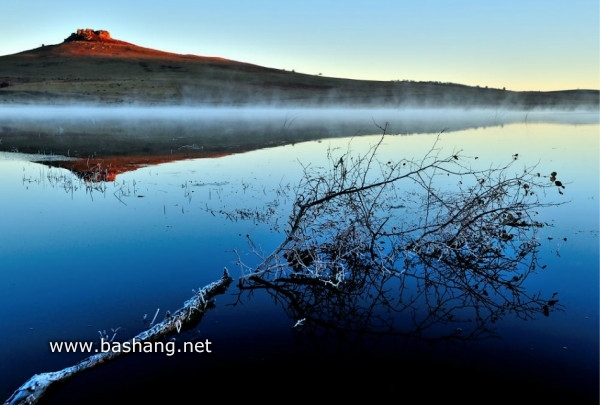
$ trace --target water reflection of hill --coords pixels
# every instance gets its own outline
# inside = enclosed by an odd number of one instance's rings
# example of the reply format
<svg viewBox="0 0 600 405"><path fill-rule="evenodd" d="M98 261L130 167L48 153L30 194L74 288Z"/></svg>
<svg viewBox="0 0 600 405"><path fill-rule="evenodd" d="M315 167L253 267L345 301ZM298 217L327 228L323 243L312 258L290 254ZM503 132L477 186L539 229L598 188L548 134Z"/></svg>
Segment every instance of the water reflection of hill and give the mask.
<svg viewBox="0 0 600 405"><path fill-rule="evenodd" d="M67 168L89 181L113 180L118 174L144 166L191 158L214 157L276 146L326 138L368 135L381 132L384 125L388 133L402 135L444 132L504 125L519 122L553 122L573 124L599 122L596 112L562 113L555 111L529 111L489 109L348 109L334 108L309 109L261 108L219 108L175 107L151 108L67 107L15 106L0 109L3 125L0 131L0 150L71 157L79 160L44 159L47 164Z"/></svg>
<svg viewBox="0 0 600 405"><path fill-rule="evenodd" d="M214 158L224 156L224 153L213 153L209 152L203 153L201 151L196 153L177 153L161 155L120 155L101 157L93 157L86 159L61 159L55 160L51 158L42 162L45 164L52 167L64 168L74 173L80 178L87 182L115 181L119 174L139 169L141 167L151 166L164 163L193 158Z"/></svg>
<svg viewBox="0 0 600 405"><path fill-rule="evenodd" d="M399 302L398 278L390 279L384 291L377 282L388 276L379 272L364 284L355 276L345 291L280 279L276 287L243 290L242 302L233 307L238 295L218 296L216 307L196 329L176 338L181 343L209 337L217 349L209 356L139 354L89 372L61 387L48 403L111 403L115 397L169 395L191 377L210 383L235 379L238 392L266 386L290 387L308 399L320 395L324 383L337 396L375 395L385 399L427 382L427 396L447 399L451 395L469 403L482 402L482 392L511 401L517 394L529 402L597 403L598 359L597 274L597 170L597 125L517 125L445 134L439 138L445 152L464 149L465 157L478 156L476 167L485 168L520 154L513 166L519 174L523 167L538 162L543 177L556 169L567 185L563 196L554 188L543 199L573 202L539 212L552 226L540 228L542 263L548 267L527 278L526 291L552 299L554 291L566 309L525 322L509 314L490 325L501 339L469 339L488 335L479 320L456 326L444 321L419 329L410 315L449 313L437 304L437 297L461 298L460 292L441 285L422 285L435 300L418 302L421 312L413 312L409 301ZM295 185L293 166L320 168L327 153L347 151L349 139L342 138L234 155L220 159L200 159L143 169L112 184L101 183L69 186L74 176L62 170L45 170L39 165L4 161L3 248L5 317L3 356L9 364L18 364L3 374L5 398L30 375L75 364L77 359L47 352L48 339L97 341L97 328L125 327L119 339L134 335L143 326L142 314L176 308L196 289L233 261L232 248L251 264L247 234L259 249L270 251L272 235L256 224L257 215L245 215L276 207L271 221L282 225L293 202L280 196L288 181ZM435 136L389 136L382 145L381 162L419 155ZM379 136L353 139L351 151L363 151ZM390 313L393 317L396 335L386 333ZM420 338L452 337L434 345ZM461 271L435 272L460 279ZM370 302L384 303L372 313L367 312ZM447 267L437 254L432 264ZM275 205L268 190L282 203ZM179 392L189 396L191 389L183 388ZM238 216L226 216L223 208ZM400 215L402 221L416 216ZM398 203L392 212L401 212ZM459 313L466 310L454 304Z"/></svg>

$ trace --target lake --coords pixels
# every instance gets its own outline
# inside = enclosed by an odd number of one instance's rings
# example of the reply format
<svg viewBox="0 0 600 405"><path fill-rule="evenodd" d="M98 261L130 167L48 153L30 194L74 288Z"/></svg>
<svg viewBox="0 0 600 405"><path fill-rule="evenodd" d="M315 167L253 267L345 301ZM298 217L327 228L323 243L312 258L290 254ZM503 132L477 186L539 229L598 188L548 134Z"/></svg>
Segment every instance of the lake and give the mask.
<svg viewBox="0 0 600 405"><path fill-rule="evenodd" d="M570 399L572 403L598 403L599 359L599 125L597 112L528 113L490 112L468 122L468 110L459 120L452 112L421 114L415 122L407 116L355 114L338 126L335 119L328 120L326 130L316 130L313 122L326 119L314 114L302 125L302 113L277 113L277 124L266 123L244 131L253 115L241 117L237 111L219 116L219 130L229 145L269 127L261 143L248 142L243 148L215 149L215 153L155 164L140 164L118 172L107 181L83 179L56 155L67 155L53 135L52 143L37 149L0 152L0 396L7 398L33 374L70 367L89 355L82 353L51 353L49 342L124 342L176 310L200 288L220 278L226 267L235 281L195 327L175 336L175 342L210 342L211 353L135 353L78 376L51 392L43 403L103 403L129 392L141 399L166 393L198 395L221 379L251 396L284 384L290 395L311 398L317 387L325 387L341 399L368 391L374 398L411 392L423 382L433 391L417 391L424 399L436 396L474 402L488 398ZM306 173L317 173L339 157L365 156L380 141L375 158L384 165L404 160L418 161L433 149L481 171L511 163L505 174L514 177L531 165L547 183L559 179L565 187L550 187L538 196L547 205L536 212L537 221L546 224L536 232L538 262L543 264L521 281L525 295L516 294L491 312L471 297L438 319L440 297L455 306L455 298L474 286L447 287L435 296L419 295L420 282L399 277L371 276L347 296L305 284L256 284L246 290L237 282L283 242L299 184ZM514 310L515 297L527 300L539 293L551 308L535 312ZM407 200L394 206L417 212L420 200L414 187L394 191ZM459 180L449 175L431 183L448 194L463 188ZM185 143L207 151L219 138L196 138L180 128L179 136L191 136ZM292 137L277 139L277 130L298 128ZM474 312L488 314L454 323L455 318ZM312 128L308 138L300 136L305 128ZM5 145L11 140L6 131L2 137ZM206 124L204 131L217 130Z"/></svg>

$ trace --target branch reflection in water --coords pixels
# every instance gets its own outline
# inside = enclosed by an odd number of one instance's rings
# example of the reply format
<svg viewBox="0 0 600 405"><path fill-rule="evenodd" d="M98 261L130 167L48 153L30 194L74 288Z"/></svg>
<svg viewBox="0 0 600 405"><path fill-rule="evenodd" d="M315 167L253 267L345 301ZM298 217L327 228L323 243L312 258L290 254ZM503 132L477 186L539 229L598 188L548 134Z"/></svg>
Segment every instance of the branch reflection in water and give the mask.
<svg viewBox="0 0 600 405"><path fill-rule="evenodd" d="M324 346L333 340L345 345L361 345L359 340L376 336L401 336L426 341L481 339L494 336L493 323L508 315L524 319L531 319L561 309L556 292L547 296L527 291L523 283L534 271L546 267L538 262L538 229L546 225L535 218L540 208L562 203L543 201L547 189L556 188L556 173L540 174L534 166L514 171L518 155L514 155L507 164L482 170L470 167L476 157L463 156L459 150L444 156L436 143L421 160L379 161L378 152L384 136L366 154L355 156L349 148L341 153L329 149L329 168L320 170L307 167L297 189L292 215L289 219L284 241L254 269L239 261L243 274L239 282L240 301L250 292L259 289L267 291L295 322L295 327L308 336L319 337L310 341Z"/></svg>

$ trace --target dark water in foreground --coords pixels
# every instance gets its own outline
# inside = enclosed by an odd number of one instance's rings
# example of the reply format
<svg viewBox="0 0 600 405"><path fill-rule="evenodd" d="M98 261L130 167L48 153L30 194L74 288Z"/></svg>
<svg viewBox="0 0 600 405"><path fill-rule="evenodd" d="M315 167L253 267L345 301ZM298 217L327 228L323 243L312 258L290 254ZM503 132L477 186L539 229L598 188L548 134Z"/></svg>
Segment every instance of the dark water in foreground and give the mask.
<svg viewBox="0 0 600 405"><path fill-rule="evenodd" d="M462 149L485 166L498 164L518 153L524 164L537 164L542 172L558 171L566 185L563 195L547 195L551 201L570 201L564 205L548 208L539 214L551 225L540 229L540 257L547 267L527 278L526 289L549 296L556 291L562 310L523 321L507 313L488 326L493 331L470 339L446 339L432 343L412 334L392 335L376 328L380 319L398 318L401 331L415 331L410 311L392 314L376 306L368 315L363 312L369 298L319 317L336 322L296 325L303 304L322 314L331 309L332 297L318 299L309 294L291 299L289 292L261 290L240 293L234 283L197 327L178 336L176 344L211 341L212 353L133 354L74 378L48 397L48 403L109 403L132 393L140 400L166 394L175 402L191 395L199 400L224 380L225 397L238 393L261 397L283 392L283 398L315 399L319 394L346 399L362 393L375 398L453 398L477 404L495 399L556 400L597 403L599 374L598 243L598 124L575 125L535 123L465 130L442 135L440 146L447 151ZM225 266L236 280L241 274L237 258L251 266L260 262L251 249L268 254L282 239L283 230L303 166L324 166L328 149L347 149L349 137L301 143L213 159L198 159L148 167L120 175L113 183L84 183L67 171L29 162L27 156L6 153L0 156L0 360L0 397L6 398L33 374L71 366L87 355L49 353L49 341L99 342L100 336L120 327L116 340L124 341L146 328L144 319L176 310L199 288L219 278ZM381 160L421 156L430 149L435 135L388 136L383 143ZM352 140L352 150L361 153L380 138L365 136ZM432 325L428 332L443 334L447 325ZM350 333L343 325L366 325Z"/></svg>

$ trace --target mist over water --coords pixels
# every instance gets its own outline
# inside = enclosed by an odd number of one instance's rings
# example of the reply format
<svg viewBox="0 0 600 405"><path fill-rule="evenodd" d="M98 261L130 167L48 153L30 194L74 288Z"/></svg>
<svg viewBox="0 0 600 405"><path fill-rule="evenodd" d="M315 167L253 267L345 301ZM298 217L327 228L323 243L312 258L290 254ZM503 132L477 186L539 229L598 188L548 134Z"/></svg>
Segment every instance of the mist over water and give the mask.
<svg viewBox="0 0 600 405"><path fill-rule="evenodd" d="M68 167L83 177L97 179L114 179L118 173L134 170L147 164L193 158L222 156L282 145L290 145L327 138L353 137L377 134L401 135L446 133L472 129L496 127L519 123L532 124L541 122L568 125L598 124L598 113L589 111L529 110L477 108L351 108L338 106L293 108L260 106L253 107L225 106L72 106L14 105L0 108L0 151L30 154L29 161L44 161L59 167ZM64 159L80 158L79 163L65 164Z"/></svg>
<svg viewBox="0 0 600 405"><path fill-rule="evenodd" d="M593 111L527 110L472 108L374 108L319 107L292 108L259 106L255 107L141 106L66 106L15 105L0 107L0 151L18 152L82 157L120 155L163 155L195 150L210 153L231 153L251 150L274 145L290 144L328 137L356 136L386 133L403 135L448 132L505 125L513 123L531 123L542 122L574 125L599 123L598 113Z"/></svg>
<svg viewBox="0 0 600 405"><path fill-rule="evenodd" d="M495 108L419 108L415 107L391 108L355 108L331 106L327 107L249 107L209 106L204 107L192 106L105 106L3 105L0 108L0 119L5 120L166 120L190 121L210 119L234 121L248 119L265 121L290 120L312 121L321 120L340 121L360 121L366 119L396 121L411 121L430 120L451 124L457 122L478 122L494 125L512 122L529 121L580 123L589 123L598 122L599 116L597 111L583 110L574 111L547 109L526 110Z"/></svg>
<svg viewBox="0 0 600 405"><path fill-rule="evenodd" d="M0 178L0 203L4 219L0 247L5 268L0 274L3 303L0 357L8 361L0 369L0 397L5 397L34 373L57 370L81 359L48 353L48 340L97 341L99 328L124 327L123 339L142 328L142 315L177 308L197 288L219 277L225 265L237 276L233 251L248 252L247 234L267 252L280 241L279 231L252 220L223 216L238 207L241 214L272 208L283 227L293 200L268 194L296 184L305 165L323 166L329 150L345 150L351 142L356 151L367 151L382 133L419 136L389 136L382 145L380 160L421 157L444 130L437 145L446 152L461 149L483 167L503 162L519 153L515 171L539 162L542 176L556 170L566 185L565 195L551 195L549 199L570 199L572 203L541 213L552 226L543 228L541 253L548 268L529 280L533 291L556 292L568 311L526 323L509 316L495 324L502 338L445 349L431 355L449 356L459 365L470 362L514 374L531 367L533 380L549 377L548 386L567 384L593 397L597 378L598 324L598 228L597 112L545 110L386 108L155 107L0 106ZM229 305L235 299L225 295L199 327L226 360L277 356L279 346L293 357L300 336L293 327L296 320L261 296L242 307ZM248 150L216 159L192 159L152 166L119 175L116 181L93 184L81 182L65 169L32 162L46 160L38 151L51 151L65 156L90 153L147 153L152 144L159 146L150 152L171 153L189 147L231 151ZM129 369L120 362L107 366L108 374L121 371L128 376L113 384L124 393L138 380L146 385L149 378L182 377L207 370L207 363L184 355L158 370L148 371L148 357L138 356L133 359L145 365ZM81 392L104 389L107 380L93 373ZM10 153L13 148L23 152L28 145L31 155Z"/></svg>

